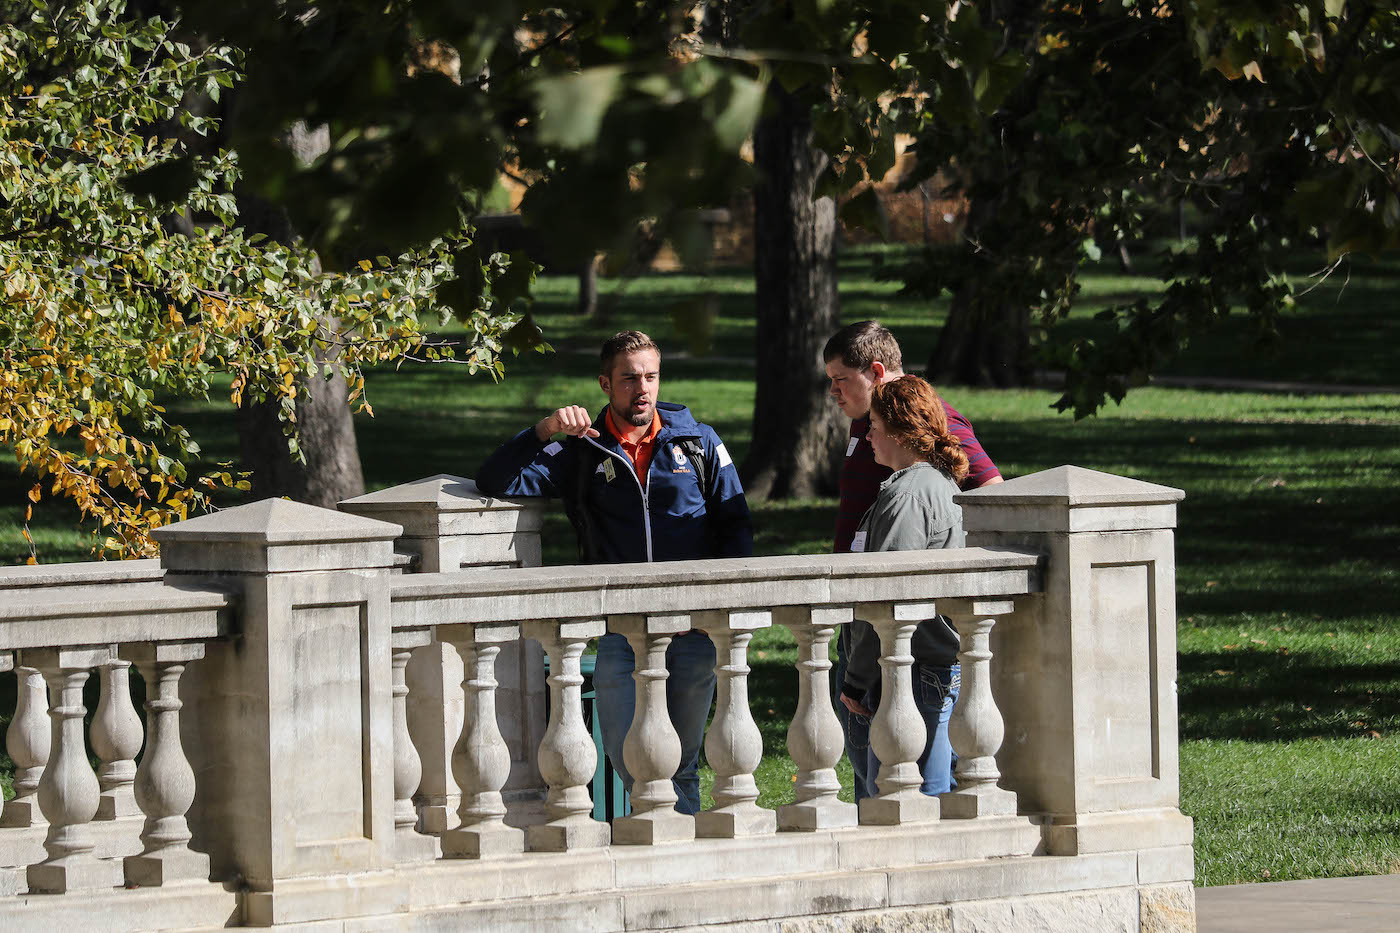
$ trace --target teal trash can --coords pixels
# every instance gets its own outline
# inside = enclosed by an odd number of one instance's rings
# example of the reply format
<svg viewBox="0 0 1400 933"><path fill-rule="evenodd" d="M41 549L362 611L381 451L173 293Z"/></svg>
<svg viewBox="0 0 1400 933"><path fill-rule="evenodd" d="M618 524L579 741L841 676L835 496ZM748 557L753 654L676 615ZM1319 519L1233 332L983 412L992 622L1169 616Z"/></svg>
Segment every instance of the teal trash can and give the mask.
<svg viewBox="0 0 1400 933"><path fill-rule="evenodd" d="M589 786L593 807L593 819L609 823L613 818L628 815L630 811L630 801L621 778L608 759L604 750L596 709L596 694L592 685L597 656L592 654L580 657L581 674L584 680L581 690L582 711L585 726L592 736L597 754L597 765ZM546 692L546 715L548 718L551 696ZM550 670L547 655L544 660L546 673Z"/></svg>

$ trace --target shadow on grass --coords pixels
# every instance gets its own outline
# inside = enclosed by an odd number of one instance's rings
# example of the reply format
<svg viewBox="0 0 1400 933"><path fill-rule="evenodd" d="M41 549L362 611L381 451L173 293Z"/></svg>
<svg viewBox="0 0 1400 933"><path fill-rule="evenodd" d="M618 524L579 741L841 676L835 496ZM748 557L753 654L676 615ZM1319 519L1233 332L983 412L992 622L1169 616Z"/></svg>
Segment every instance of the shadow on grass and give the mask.
<svg viewBox="0 0 1400 933"><path fill-rule="evenodd" d="M1285 742L1315 738L1362 738L1388 735L1400 727L1400 662L1346 664L1312 652L1285 655L1276 650L1245 650L1181 654L1179 661L1179 680L1181 687L1181 739L1247 739L1256 741Z"/></svg>

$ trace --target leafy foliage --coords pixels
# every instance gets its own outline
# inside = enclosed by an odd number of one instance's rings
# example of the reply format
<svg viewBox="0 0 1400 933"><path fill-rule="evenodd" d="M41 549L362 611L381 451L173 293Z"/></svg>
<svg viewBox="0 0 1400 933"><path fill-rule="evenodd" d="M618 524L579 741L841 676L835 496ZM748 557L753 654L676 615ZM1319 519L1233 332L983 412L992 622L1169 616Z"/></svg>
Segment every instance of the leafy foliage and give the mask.
<svg viewBox="0 0 1400 933"><path fill-rule="evenodd" d="M347 273L323 273L314 253L247 235L238 227L233 190L241 172L236 155L201 144L218 123L188 106L196 93L214 101L235 82L237 54L220 44L197 49L178 40L176 23L127 15L123 0L105 0L59 9L41 2L5 3L0 42L0 267L4 269L3 313L0 317L0 439L37 478L28 497L66 496L97 525L98 549L123 555L149 553L151 529L210 505L215 489L248 485L224 466L196 475L197 442L183 426L168 420L163 402L178 396L206 398L221 374L231 375L231 400L277 398L295 445L295 398L307 380L331 364L343 369L363 410L361 365L409 354L425 360L453 357L453 348L426 340L419 323L438 315L436 289L452 280L452 252L471 249L461 234L397 256L362 260ZM475 299L464 314L472 338L462 354L470 367L496 370L532 267L497 255L477 262ZM161 200L172 187L182 192L178 203Z"/></svg>
<svg viewBox="0 0 1400 933"><path fill-rule="evenodd" d="M1300 245L1325 241L1332 261L1350 251L1386 251L1400 244L1400 16L1386 5L1316 0L1267 8L1242 0L1123 1L1075 5L1034 2L939 4L884 51L898 68L914 108L898 124L917 136L918 171L905 179L910 186L942 172L972 203L966 238L951 255L931 256L908 272L911 290L927 293L946 289L968 302L972 315L996 322L1001 308L1034 309L1045 327L1063 318L1075 299L1081 265L1098 258L1103 244L1136 243L1160 231L1161 209L1190 204L1197 216L1194 241L1167 252L1162 296L1104 311L1114 330L1109 338L1058 340L1042 329L1042 362L1063 367L1070 378L1058 406L1087 415L1184 348L1192 335L1243 309L1262 340L1274 336L1278 314L1292 305L1293 289L1283 272L1283 257Z"/></svg>

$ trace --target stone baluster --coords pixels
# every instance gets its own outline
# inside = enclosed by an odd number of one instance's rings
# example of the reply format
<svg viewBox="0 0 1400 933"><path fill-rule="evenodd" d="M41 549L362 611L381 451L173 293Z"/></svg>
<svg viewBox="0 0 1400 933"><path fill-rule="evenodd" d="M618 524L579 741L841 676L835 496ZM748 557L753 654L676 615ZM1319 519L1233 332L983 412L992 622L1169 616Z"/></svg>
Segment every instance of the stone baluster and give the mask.
<svg viewBox="0 0 1400 933"><path fill-rule="evenodd" d="M881 764L876 781L880 794L860 801L860 821L864 824L893 825L937 819L940 811L938 799L921 793L922 777L917 761L925 746L927 732L913 696L911 638L920 621L936 614L932 603L871 603L858 607L856 614L870 622L880 639L882 682L880 706L871 722L870 744Z"/></svg>
<svg viewBox="0 0 1400 933"><path fill-rule="evenodd" d="M7 672L13 669L13 656L11 652L0 652L0 673ZM0 794L0 826L4 826L4 814L5 804L3 800L3 794Z"/></svg>
<svg viewBox="0 0 1400 933"><path fill-rule="evenodd" d="M830 702L830 671L829 644L838 627L851 621L853 612L848 608L810 607L781 607L773 610L773 618L791 631L798 645L799 701L787 734L788 750L798 768L795 784L796 802L779 808L777 815L779 827L786 831L815 831L857 825L858 817L855 805L837 799L841 786L835 770L845 748L840 723Z"/></svg>
<svg viewBox="0 0 1400 933"><path fill-rule="evenodd" d="M179 682L188 664L205 656L204 644L199 642L127 644L120 649L124 658L138 668L146 685L147 745L134 779L134 799L146 816L141 835L142 853L124 858L123 866L126 882L143 886L162 886L183 881L200 882L210 878L209 855L189 849L191 834L186 815L195 798L196 780L181 741Z"/></svg>
<svg viewBox="0 0 1400 933"><path fill-rule="evenodd" d="M89 824L98 810L100 786L86 755L83 728L84 715L83 688L92 668L110 659L110 648L76 648L26 649L21 656L24 663L41 671L56 702L50 709L52 755L41 777L38 790L39 804L50 826L43 846L50 857L27 868L27 882L31 893L63 893L101 890L122 884L121 864L93 856L94 841Z"/></svg>
<svg viewBox="0 0 1400 933"><path fill-rule="evenodd" d="M505 807L501 790L510 774L511 756L497 722L495 694L498 685L493 670L502 644L519 640L519 626L514 624L450 626L439 629L442 637L457 648L464 662L465 723L452 760L454 777L461 789L460 826L441 835L442 852L450 858L479 858L523 852L524 831L504 824Z"/></svg>
<svg viewBox="0 0 1400 933"><path fill-rule="evenodd" d="M393 630L391 660L392 672L394 775L394 804L395 850L396 860L401 863L434 860L440 856L440 846L437 838L417 832L418 815L413 799L422 779L423 770L421 760L408 727L407 699L409 692L406 670L414 649L433 644L433 635L430 629Z"/></svg>
<svg viewBox="0 0 1400 933"><path fill-rule="evenodd" d="M958 757L955 773L956 789L940 796L942 816L946 818L970 818L1016 814L1017 795L999 787L1000 774L995 757L1004 739L1004 721L992 693L990 635L998 616L1010 614L1015 608L1012 600L939 600L939 609L952 620L960 635L961 688L949 724L949 738Z"/></svg>
<svg viewBox="0 0 1400 933"><path fill-rule="evenodd" d="M37 669L24 665L24 657L21 653L20 662L15 668L17 687L17 702L15 712L6 733L6 748L16 767L13 786L15 797L5 804L0 826L10 828L42 825L45 821L38 802L37 791L51 751L51 727L48 714L48 694L43 676Z"/></svg>
<svg viewBox="0 0 1400 933"><path fill-rule="evenodd" d="M671 781L681 762L681 743L668 714L666 653L673 636L692 628L689 615L651 615L627 614L609 617L609 630L625 635L633 651L635 660L634 679L636 696L634 716L623 746L624 763L634 782L631 795L632 815L613 820L613 843L648 845L694 840L695 818L674 810L677 796Z"/></svg>
<svg viewBox="0 0 1400 933"><path fill-rule="evenodd" d="M603 635L606 628L603 620L550 620L525 623L524 634L540 643L549 657L550 716L538 753L539 766L548 788L546 803L547 822L527 828L527 845L530 850L558 852L606 846L612 837L609 824L592 819L592 802L587 786L597 767L597 751L590 733L585 727L582 712L580 659L589 639Z"/></svg>
<svg viewBox="0 0 1400 933"><path fill-rule="evenodd" d="M771 626L773 617L769 611L730 612L719 610L706 610L692 615L692 625L708 634L715 644L717 655L716 711L705 740L706 757L716 774L711 794L715 800L714 808L696 815L696 835L704 837L734 838L773 833L776 828L776 814L757 805L759 792L752 774L762 760L762 737L749 707L747 652L753 631Z"/></svg>
<svg viewBox="0 0 1400 933"><path fill-rule="evenodd" d="M90 735L92 749L101 763L97 773L101 792L96 820L109 820L138 815L140 811L134 796L133 784L137 769L135 759L141 750L143 739L141 721L132 702L129 674L131 663L116 656L113 645L113 656L99 667L99 700L91 726Z"/></svg>

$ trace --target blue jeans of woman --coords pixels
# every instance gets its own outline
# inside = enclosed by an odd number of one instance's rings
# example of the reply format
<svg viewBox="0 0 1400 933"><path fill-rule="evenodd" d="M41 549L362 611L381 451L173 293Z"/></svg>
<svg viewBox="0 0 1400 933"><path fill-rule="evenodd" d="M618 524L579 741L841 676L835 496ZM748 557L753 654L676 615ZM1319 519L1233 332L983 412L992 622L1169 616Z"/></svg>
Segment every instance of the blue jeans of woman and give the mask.
<svg viewBox="0 0 1400 933"><path fill-rule="evenodd" d="M960 666L932 667L914 663L912 670L913 691L916 706L924 722L926 730L925 746L917 762L923 778L921 793L932 796L947 792L956 785L951 776L955 757L948 735L948 723L960 689ZM870 719L852 712L849 717L848 746L864 758L864 787L857 780L856 800L878 795L877 782L880 763L869 743ZM873 710L872 702L879 703L874 697L868 696L862 705Z"/></svg>
<svg viewBox="0 0 1400 933"><path fill-rule="evenodd" d="M712 641L703 632L693 631L673 638L665 657L669 674L666 684L668 713L681 743L681 762L671 781L678 797L675 809L690 815L700 811L698 759L715 690L716 651ZM596 710L606 754L630 794L633 782L623 760L623 745L635 713L634 654L625 636L610 632L599 640L593 682L596 698Z"/></svg>

